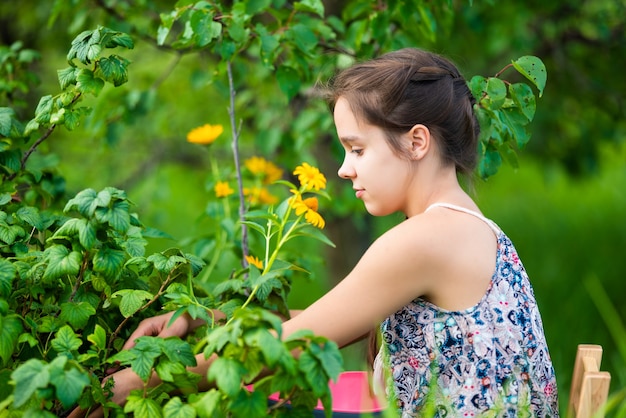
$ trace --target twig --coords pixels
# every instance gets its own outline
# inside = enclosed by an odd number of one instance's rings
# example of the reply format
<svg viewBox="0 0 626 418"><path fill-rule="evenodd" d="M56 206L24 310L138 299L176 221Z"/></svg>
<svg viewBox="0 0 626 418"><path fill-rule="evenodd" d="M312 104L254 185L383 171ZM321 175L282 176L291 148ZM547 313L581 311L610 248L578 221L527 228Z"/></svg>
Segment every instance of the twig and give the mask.
<svg viewBox="0 0 626 418"><path fill-rule="evenodd" d="M228 112L229 113L232 132L232 147L233 155L236 171L239 199L239 218L241 222L242 232L242 240L241 244L243 257L242 258L242 264L245 269L248 265L248 262L246 258L249 255L247 225L244 223L245 219L245 204L243 190L243 181L241 172L238 143L241 123L239 127L236 126L235 111L235 93L232 71L232 64L230 60L227 63L230 98L230 104Z"/></svg>
<svg viewBox="0 0 626 418"><path fill-rule="evenodd" d="M22 158L20 168L21 169L11 174L7 179L9 181L14 179L20 171L24 170L27 161L30 156L36 149L39 145L49 137L56 127L56 124L52 124L48 129L26 152Z"/></svg>
<svg viewBox="0 0 626 418"><path fill-rule="evenodd" d="M173 269L168 275L161 285L157 293L153 297L152 299L147 302L136 311L135 314L142 311L146 309L159 299L163 294L165 289L173 279L173 273L175 269ZM116 338L119 333L130 319L132 315L128 317L125 317L112 334L110 338L107 350L111 349L111 345Z"/></svg>

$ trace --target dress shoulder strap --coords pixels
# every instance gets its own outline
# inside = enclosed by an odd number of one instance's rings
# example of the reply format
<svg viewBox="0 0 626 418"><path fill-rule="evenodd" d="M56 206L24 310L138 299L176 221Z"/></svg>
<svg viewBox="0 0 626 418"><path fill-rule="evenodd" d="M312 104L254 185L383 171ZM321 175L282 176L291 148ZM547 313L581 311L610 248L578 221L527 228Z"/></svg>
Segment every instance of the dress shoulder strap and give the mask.
<svg viewBox="0 0 626 418"><path fill-rule="evenodd" d="M458 211L469 214L478 218L485 222L494 232L497 236L502 232L496 223L477 212L464 207L448 203L442 202L437 202L430 205L425 211L426 212L433 208L438 207L442 207Z"/></svg>

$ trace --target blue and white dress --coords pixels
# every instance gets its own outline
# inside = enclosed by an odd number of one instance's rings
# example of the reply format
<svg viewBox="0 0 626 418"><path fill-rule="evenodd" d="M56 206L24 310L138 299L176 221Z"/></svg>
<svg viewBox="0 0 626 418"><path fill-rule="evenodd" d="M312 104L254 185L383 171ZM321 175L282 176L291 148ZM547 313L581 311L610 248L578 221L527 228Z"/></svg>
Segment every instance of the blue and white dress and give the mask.
<svg viewBox="0 0 626 418"><path fill-rule="evenodd" d="M476 212L450 204L436 203L428 208L437 206L465 212L484 220L493 230L498 238L496 268L487 292L476 305L463 311L448 311L420 298L416 299L385 320L381 326L383 342L375 363L375 375L380 379L385 376L387 396L395 402L403 418L418 416L453 417L482 416L513 417L524 416L559 417L555 375L544 334L542 322L533 291L526 272L511 241L495 223Z"/></svg>

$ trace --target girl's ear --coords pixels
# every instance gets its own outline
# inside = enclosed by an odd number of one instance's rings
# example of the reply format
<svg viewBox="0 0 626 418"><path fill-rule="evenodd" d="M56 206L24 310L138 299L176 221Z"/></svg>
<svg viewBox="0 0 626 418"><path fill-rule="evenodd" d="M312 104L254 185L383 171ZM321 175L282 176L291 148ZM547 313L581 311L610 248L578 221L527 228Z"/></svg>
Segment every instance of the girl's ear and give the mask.
<svg viewBox="0 0 626 418"><path fill-rule="evenodd" d="M431 143L432 138L429 129L425 125L419 124L415 124L411 129L408 134L408 138L410 145L409 152L412 160L421 160L428 152L432 144Z"/></svg>

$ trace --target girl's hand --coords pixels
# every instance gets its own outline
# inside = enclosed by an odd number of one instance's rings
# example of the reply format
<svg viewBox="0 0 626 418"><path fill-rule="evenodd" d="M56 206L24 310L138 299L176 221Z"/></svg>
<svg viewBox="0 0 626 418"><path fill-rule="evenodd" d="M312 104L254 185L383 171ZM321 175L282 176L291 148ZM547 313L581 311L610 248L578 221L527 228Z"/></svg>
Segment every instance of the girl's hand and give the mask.
<svg viewBox="0 0 626 418"><path fill-rule="evenodd" d="M164 338L173 336L184 337L192 329L197 326L188 314L184 314L175 319L170 325L170 321L175 312L168 313L144 319L130 336L122 348L124 350L132 348L135 344L135 340L143 336L158 336Z"/></svg>
<svg viewBox="0 0 626 418"><path fill-rule="evenodd" d="M128 397L131 391L136 389L140 389L144 387L144 383L138 375L129 368L125 368L114 373L103 380L103 385L107 380L112 379L114 380L114 385L111 390L113 395L111 400L121 406L125 404ZM74 418L85 417L88 411L76 408L68 416L68 418ZM91 411L88 416L90 418L99 418L104 416L104 414L102 406L98 406L95 410Z"/></svg>

